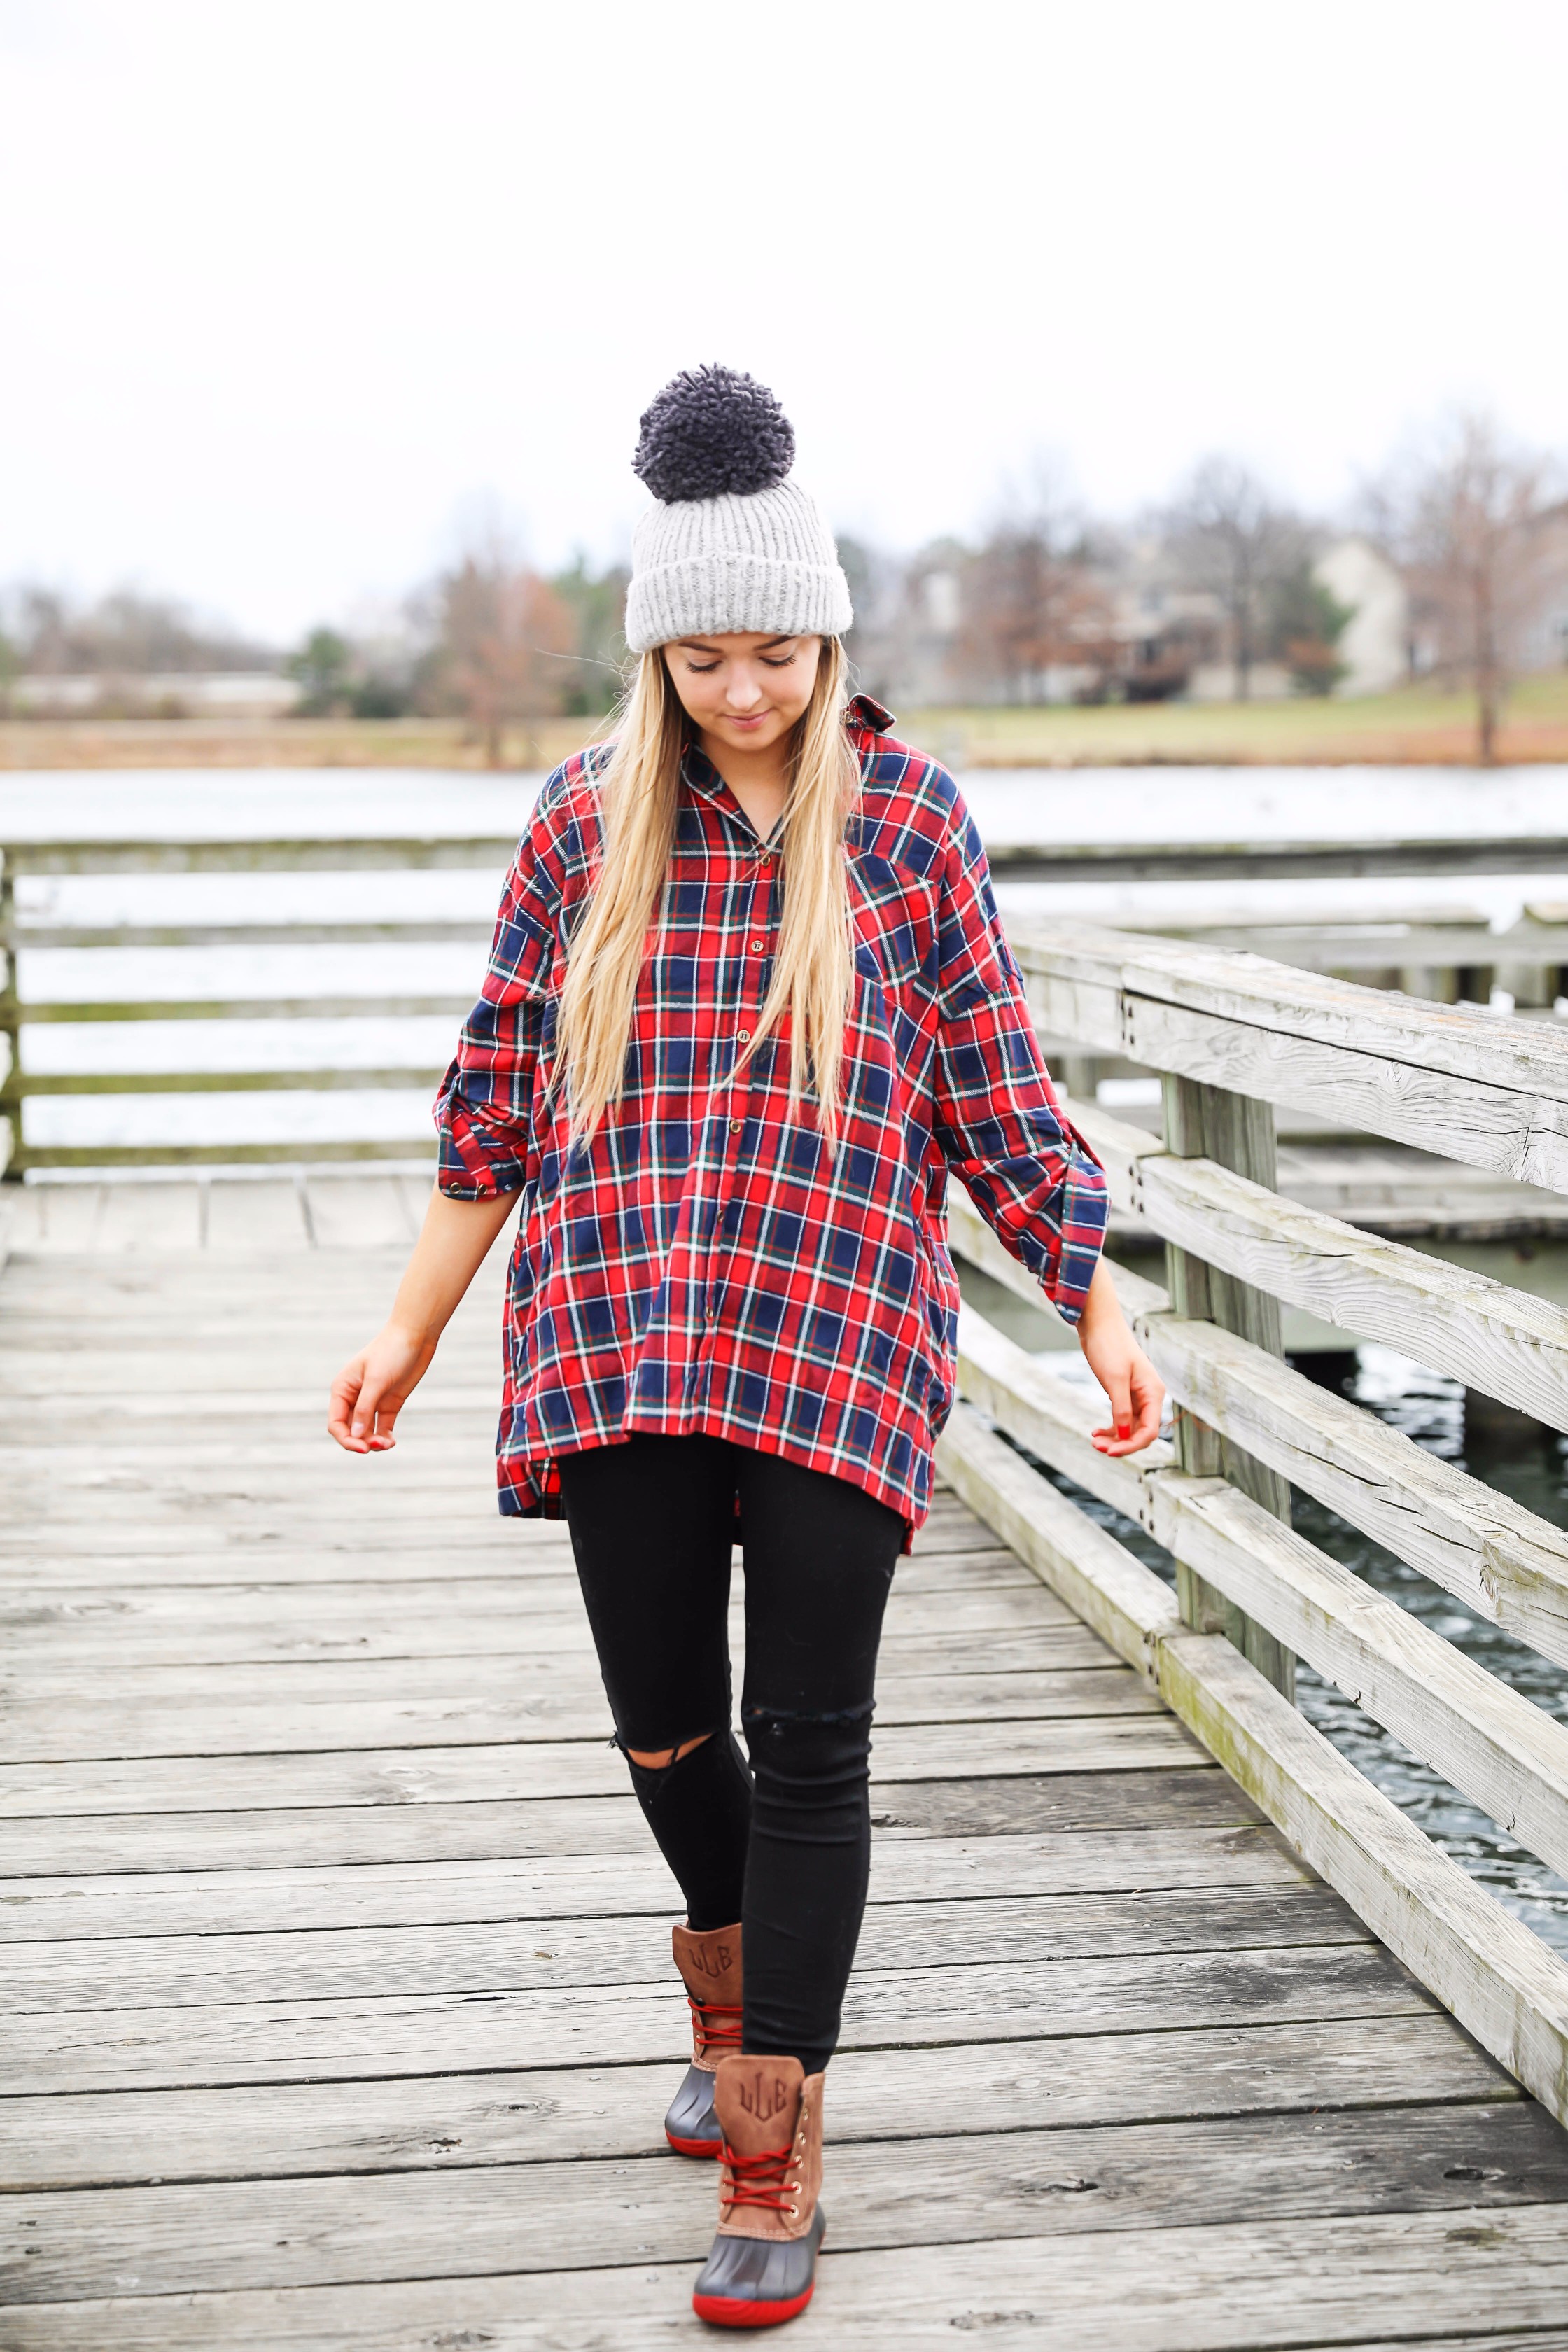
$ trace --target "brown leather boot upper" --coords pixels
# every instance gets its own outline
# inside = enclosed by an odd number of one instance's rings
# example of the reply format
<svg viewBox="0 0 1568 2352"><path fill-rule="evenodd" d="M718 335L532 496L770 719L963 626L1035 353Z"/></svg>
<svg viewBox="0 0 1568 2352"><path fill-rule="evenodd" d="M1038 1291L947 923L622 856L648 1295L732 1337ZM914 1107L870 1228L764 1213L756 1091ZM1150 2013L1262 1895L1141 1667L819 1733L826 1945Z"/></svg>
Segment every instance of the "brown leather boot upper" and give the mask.
<svg viewBox="0 0 1568 2352"><path fill-rule="evenodd" d="M738 1925L700 1934L678 1924L672 1930L672 1957L688 1991L692 2021L694 2065L713 2073L725 2054L740 2048L742 2010L742 1930Z"/></svg>
<svg viewBox="0 0 1568 2352"><path fill-rule="evenodd" d="M810 2228L821 2189L824 2074L806 2077L795 2058L731 2055L719 2062L713 2104L723 2138L720 2172L720 2234L784 2241L803 2237Z"/></svg>

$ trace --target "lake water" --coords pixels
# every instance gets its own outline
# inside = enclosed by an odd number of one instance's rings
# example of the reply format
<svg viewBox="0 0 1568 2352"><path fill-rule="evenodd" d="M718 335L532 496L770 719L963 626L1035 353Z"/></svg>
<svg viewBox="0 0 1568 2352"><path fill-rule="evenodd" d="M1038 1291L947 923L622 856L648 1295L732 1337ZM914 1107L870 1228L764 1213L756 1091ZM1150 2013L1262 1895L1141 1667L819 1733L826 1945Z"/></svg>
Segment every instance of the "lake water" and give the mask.
<svg viewBox="0 0 1568 2352"><path fill-rule="evenodd" d="M994 842L1503 839L1568 832L1568 768L1485 773L1447 770L1158 770L984 772L963 781L984 835ZM9 775L0 780L0 840L517 835L542 779L407 771ZM416 919L490 922L501 877L495 871L87 877L20 882L22 919L85 925ZM486 951L480 940L454 944L22 952L23 996L87 1001L268 995L477 994ZM450 1053L456 1020L447 1017L36 1024L24 1034L25 1059L35 1071L442 1067ZM1246 919L1449 908L1506 928L1528 902L1568 901L1568 874L1387 879L1014 885L1000 893L1005 912ZM234 1141L253 1139L422 1141L430 1135L426 1089L42 1100L27 1106L27 1135L38 1142ZM1299 1692L1302 1711L1547 1940L1568 1952L1568 1888L1331 1688L1303 1669ZM1363 1348L1350 1391L1362 1404L1558 1526L1568 1527L1568 1446L1548 1435L1521 1454L1467 1454L1460 1388L1382 1349ZM1306 1497L1298 1499L1300 1530L1560 1719L1568 1720L1568 1680ZM1136 1528L1116 1521L1116 1531L1164 1573L1171 1566ZM1088 1380L1080 1359L1053 1354L1051 1370Z"/></svg>

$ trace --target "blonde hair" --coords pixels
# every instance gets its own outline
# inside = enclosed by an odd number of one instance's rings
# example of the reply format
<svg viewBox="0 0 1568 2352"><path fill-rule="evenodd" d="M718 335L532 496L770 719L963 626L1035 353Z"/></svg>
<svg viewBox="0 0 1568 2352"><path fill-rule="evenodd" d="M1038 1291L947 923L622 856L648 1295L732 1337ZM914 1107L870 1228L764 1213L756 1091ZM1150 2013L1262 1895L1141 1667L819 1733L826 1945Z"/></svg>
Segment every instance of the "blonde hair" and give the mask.
<svg viewBox="0 0 1568 2352"><path fill-rule="evenodd" d="M642 654L599 790L605 845L586 914L571 940L559 1011L556 1080L564 1075L572 1141L589 1136L622 1095L637 984L658 923L678 820L682 761L690 730L661 648ZM843 846L846 824L859 793L859 766L846 734L847 663L838 638L824 638L812 695L793 732L788 755L789 791L782 827L783 908L772 983L735 1077L788 1011L791 1031L790 1112L815 1090L820 1127L830 1152L837 1147L844 1030L853 986L848 879Z"/></svg>

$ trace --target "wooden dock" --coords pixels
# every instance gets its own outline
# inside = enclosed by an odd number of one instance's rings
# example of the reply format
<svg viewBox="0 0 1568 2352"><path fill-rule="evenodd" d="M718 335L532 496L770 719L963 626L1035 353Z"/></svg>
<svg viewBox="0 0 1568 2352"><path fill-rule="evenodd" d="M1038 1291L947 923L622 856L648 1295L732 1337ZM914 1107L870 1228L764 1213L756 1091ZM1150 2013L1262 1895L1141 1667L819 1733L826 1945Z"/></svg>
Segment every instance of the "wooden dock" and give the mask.
<svg viewBox="0 0 1568 2352"><path fill-rule="evenodd" d="M663 2151L658 2121L683 2053L684 2010L668 1958L676 1896L625 1787L561 1529L500 1521L492 1500L500 1269L486 1269L390 1459L338 1454L321 1428L331 1370L382 1315L420 1203L406 1181L309 1180L12 1189L12 1253L0 1279L3 1619L4 2311L4 2352L631 2352L703 2337L687 2296L713 2221L712 2174ZM1164 1705L950 1489L896 1582L877 1717L873 1895L828 2101L827 2242L817 2298L790 2343L890 2352L978 2340L1003 2352L1231 2352L1268 2345L1559 2352L1568 2344L1568 2139L1297 1856Z"/></svg>

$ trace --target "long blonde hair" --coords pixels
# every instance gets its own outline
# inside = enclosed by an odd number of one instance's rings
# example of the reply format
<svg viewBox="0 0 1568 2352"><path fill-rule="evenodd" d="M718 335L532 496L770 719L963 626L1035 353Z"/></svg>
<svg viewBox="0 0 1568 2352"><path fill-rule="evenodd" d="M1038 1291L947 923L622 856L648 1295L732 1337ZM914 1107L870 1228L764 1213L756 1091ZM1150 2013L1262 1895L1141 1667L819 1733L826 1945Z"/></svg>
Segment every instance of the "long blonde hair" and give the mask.
<svg viewBox="0 0 1568 2352"><path fill-rule="evenodd" d="M573 1142L591 1134L623 1092L636 988L661 910L679 814L681 766L690 730L661 648L642 655L600 788L605 846L587 911L571 942L559 1010L557 1076L564 1076ZM859 792L859 766L846 733L847 666L841 643L825 638L810 701L795 727L788 754L789 789L782 831L783 906L773 982L735 1077L787 1011L791 1028L790 1113L815 1091L820 1127L830 1152L837 1146L844 1030L854 982L848 881L843 845L846 824Z"/></svg>

